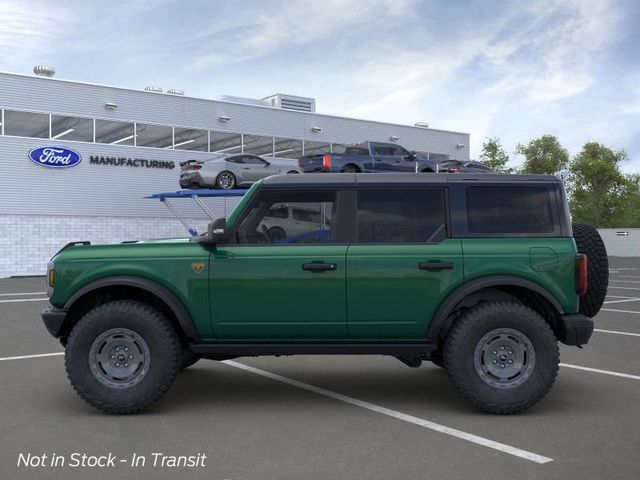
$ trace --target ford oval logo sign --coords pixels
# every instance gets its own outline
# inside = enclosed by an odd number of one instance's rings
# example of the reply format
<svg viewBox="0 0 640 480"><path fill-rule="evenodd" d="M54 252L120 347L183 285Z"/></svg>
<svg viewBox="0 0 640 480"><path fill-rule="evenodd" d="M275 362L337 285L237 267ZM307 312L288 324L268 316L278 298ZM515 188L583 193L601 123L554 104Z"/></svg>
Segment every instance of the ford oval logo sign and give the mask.
<svg viewBox="0 0 640 480"><path fill-rule="evenodd" d="M82 158L80 154L70 149L59 147L46 146L48 147L41 147L31 150L28 155L29 159L35 163L42 166L54 168L65 168L72 167L81 162Z"/></svg>

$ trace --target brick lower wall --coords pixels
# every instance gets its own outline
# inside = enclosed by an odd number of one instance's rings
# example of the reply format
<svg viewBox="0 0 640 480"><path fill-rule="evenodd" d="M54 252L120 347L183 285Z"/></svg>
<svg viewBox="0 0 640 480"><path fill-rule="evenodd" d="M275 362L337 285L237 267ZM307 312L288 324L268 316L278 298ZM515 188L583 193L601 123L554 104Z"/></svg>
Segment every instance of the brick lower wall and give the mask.
<svg viewBox="0 0 640 480"><path fill-rule="evenodd" d="M179 237L188 236L185 227L178 221L172 218L124 217L56 216L25 215L0 215L0 278L24 275L45 275L47 262L60 248L69 242L87 240L93 243L118 243L123 241ZM201 219L187 219L191 226L202 232L206 227L206 220Z"/></svg>

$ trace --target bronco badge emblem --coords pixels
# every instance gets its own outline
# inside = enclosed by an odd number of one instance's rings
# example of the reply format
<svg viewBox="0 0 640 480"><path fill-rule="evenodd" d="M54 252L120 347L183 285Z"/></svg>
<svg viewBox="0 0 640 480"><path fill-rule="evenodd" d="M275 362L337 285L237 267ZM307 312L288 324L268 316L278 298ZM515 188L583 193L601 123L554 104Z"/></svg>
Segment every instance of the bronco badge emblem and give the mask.
<svg viewBox="0 0 640 480"><path fill-rule="evenodd" d="M205 265L204 263L192 263L191 266L195 273L199 273L204 269Z"/></svg>

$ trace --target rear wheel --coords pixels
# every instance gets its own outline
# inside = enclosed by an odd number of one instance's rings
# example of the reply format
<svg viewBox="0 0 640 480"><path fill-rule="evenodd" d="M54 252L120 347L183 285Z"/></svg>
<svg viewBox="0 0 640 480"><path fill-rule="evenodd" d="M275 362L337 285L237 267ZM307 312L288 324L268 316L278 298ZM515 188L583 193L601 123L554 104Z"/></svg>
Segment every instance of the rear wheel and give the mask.
<svg viewBox="0 0 640 480"><path fill-rule="evenodd" d="M340 171L343 173L359 173L360 171L357 166L351 165L347 165Z"/></svg>
<svg viewBox="0 0 640 480"><path fill-rule="evenodd" d="M217 188L225 190L233 189L236 185L236 179L233 173L228 171L220 172L216 178L215 184Z"/></svg>
<svg viewBox="0 0 640 480"><path fill-rule="evenodd" d="M299 174L299 172L294 170L287 172L287 174Z"/></svg>
<svg viewBox="0 0 640 480"><path fill-rule="evenodd" d="M147 408L163 396L173 383L179 370L182 358L182 351L178 336L171 324L162 313L149 305L136 301L122 300L102 304L85 314L74 327L68 339L65 355L65 365L70 382L81 398L94 407L108 413L126 414L139 412Z"/></svg>
<svg viewBox="0 0 640 480"><path fill-rule="evenodd" d="M272 242L277 242L277 241L286 239L287 237L286 233L283 228L275 226L268 229L270 240L271 238Z"/></svg>
<svg viewBox="0 0 640 480"><path fill-rule="evenodd" d="M454 387L464 398L481 411L498 414L508 414L520 412L534 405L546 395L555 381L559 364L559 352L556 339L550 327L538 313L517 302L484 302L468 310L452 327L446 339L444 349L444 364L450 380Z"/></svg>
<svg viewBox="0 0 640 480"><path fill-rule="evenodd" d="M604 243L596 228L590 225L582 224L573 224L573 236L579 253L585 254L588 258L587 269L588 285L587 292L580 297L580 301L579 312L587 316L593 317L599 312L604 302L608 287L609 273L608 257Z"/></svg>

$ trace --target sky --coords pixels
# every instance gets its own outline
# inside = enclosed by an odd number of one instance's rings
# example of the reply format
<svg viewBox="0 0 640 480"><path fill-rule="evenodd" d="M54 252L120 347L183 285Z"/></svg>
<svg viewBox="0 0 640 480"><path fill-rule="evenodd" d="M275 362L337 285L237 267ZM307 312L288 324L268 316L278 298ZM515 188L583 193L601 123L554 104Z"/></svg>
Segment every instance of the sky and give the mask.
<svg viewBox="0 0 640 480"><path fill-rule="evenodd" d="M149 85L183 89L188 96L215 98L224 95L262 98L278 92L315 98L317 112L407 125L425 121L433 128L471 133L470 157L477 158L486 137L499 137L516 166L523 160L513 153L517 144L545 134L555 134L572 155L578 153L586 141L598 141L617 150L624 149L631 159L621 166L626 172L640 172L640 27L640 2L633 0L530 0L525 2L482 0L262 0L208 1L130 0L126 1L0 0L0 71L29 74L35 64L54 65L58 78L136 89Z"/></svg>

